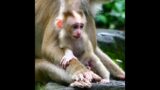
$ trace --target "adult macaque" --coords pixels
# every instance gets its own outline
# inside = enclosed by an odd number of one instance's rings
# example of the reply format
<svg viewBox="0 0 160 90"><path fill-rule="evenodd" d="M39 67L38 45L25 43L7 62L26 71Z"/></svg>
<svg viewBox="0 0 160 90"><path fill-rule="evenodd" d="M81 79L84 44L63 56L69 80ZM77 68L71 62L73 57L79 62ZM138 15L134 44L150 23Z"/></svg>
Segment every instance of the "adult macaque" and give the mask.
<svg viewBox="0 0 160 90"><path fill-rule="evenodd" d="M125 74L123 70L117 65L105 54L98 48L96 38L96 29L94 20L92 10L91 10L96 3L103 1L108 1L106 0L35 0L35 28L35 77L36 81L40 81L44 82L50 80L52 80L58 82L63 82L68 83L72 86L85 87L90 87L91 85L92 84L88 81L90 80L94 80L99 81L102 79L97 75L89 70L75 58L69 57L74 60L70 60L69 65L66 69L66 70L62 69L61 66L59 66L61 59L67 55L73 54L71 52L60 48L59 46L58 35L59 31L56 27L55 24L57 19L61 18L62 13L64 9L64 7L66 7L70 6L76 10L80 9L81 8L84 12L87 20L85 32L86 32L91 42L92 47L93 45L93 50L110 72L112 74L117 77L121 78L125 78ZM81 77L86 75L86 72L88 77L89 78ZM74 70L70 70L75 67L78 71ZM78 69L76 68L80 68L80 70Z"/></svg>
<svg viewBox="0 0 160 90"><path fill-rule="evenodd" d="M82 63L87 66L88 66L94 71L98 73L103 79L100 81L103 83L105 83L109 82L109 75L110 77L108 70L106 68L94 52L93 49L92 45L88 37L88 36L85 31L86 23L86 18L83 12L81 11L67 10L64 14L63 26L61 30L60 31L59 36L60 48L62 48L69 51L75 55L76 56L72 58L76 58L77 57L80 61ZM73 60L69 58L73 56L70 56L70 55L64 58L63 58L61 62L63 67L66 68L67 63L69 65L70 60ZM81 68L77 69L72 68L71 71L73 72L77 72L72 70L75 70L79 71L79 69ZM83 75L82 77L79 79L83 79ZM86 79L90 79L90 76L89 78Z"/></svg>

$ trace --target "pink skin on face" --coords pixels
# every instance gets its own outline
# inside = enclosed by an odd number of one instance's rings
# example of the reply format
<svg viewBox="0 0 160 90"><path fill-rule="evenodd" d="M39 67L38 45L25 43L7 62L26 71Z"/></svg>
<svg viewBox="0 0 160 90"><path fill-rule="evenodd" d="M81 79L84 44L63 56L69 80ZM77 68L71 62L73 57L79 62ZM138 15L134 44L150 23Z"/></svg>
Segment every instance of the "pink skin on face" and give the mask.
<svg viewBox="0 0 160 90"><path fill-rule="evenodd" d="M79 29L80 30L75 30L73 33L73 37L78 39L79 38L81 37L81 30Z"/></svg>

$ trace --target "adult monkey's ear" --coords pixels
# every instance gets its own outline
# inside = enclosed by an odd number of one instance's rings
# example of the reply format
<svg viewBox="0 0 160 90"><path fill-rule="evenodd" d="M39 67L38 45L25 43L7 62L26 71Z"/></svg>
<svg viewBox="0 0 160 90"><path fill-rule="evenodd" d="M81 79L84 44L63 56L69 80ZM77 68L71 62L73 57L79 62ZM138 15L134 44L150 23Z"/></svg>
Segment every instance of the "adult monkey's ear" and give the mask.
<svg viewBox="0 0 160 90"><path fill-rule="evenodd" d="M73 16L72 11L68 9L66 9L63 13L63 18L61 19L57 19L56 22L56 26L58 29L62 29L63 28L63 24L66 20L68 18L66 17Z"/></svg>
<svg viewBox="0 0 160 90"><path fill-rule="evenodd" d="M63 26L63 20L62 19L58 19L56 23L56 27L59 29L61 29Z"/></svg>

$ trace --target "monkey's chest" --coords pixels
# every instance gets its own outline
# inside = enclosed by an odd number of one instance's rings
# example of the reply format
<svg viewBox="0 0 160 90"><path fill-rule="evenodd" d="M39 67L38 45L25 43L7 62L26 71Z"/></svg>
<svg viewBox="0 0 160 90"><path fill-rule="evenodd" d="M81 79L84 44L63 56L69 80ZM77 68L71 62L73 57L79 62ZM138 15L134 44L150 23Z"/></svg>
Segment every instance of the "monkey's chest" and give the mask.
<svg viewBox="0 0 160 90"><path fill-rule="evenodd" d="M84 51L84 47L83 43L78 43L80 42L76 43L73 43L72 46L73 47L72 50L74 55L79 58L83 55L85 50Z"/></svg>

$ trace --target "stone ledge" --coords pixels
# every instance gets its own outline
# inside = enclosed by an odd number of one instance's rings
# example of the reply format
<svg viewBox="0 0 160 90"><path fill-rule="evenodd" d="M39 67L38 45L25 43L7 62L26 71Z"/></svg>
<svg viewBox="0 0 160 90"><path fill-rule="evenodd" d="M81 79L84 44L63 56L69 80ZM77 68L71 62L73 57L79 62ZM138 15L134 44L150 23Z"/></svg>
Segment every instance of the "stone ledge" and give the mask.
<svg viewBox="0 0 160 90"><path fill-rule="evenodd" d="M65 86L55 83L50 82L45 86L45 90L125 90L125 81L121 81L111 80L111 82L106 84L99 84L93 83L92 87L90 88L82 88L84 89L80 88L74 88Z"/></svg>

